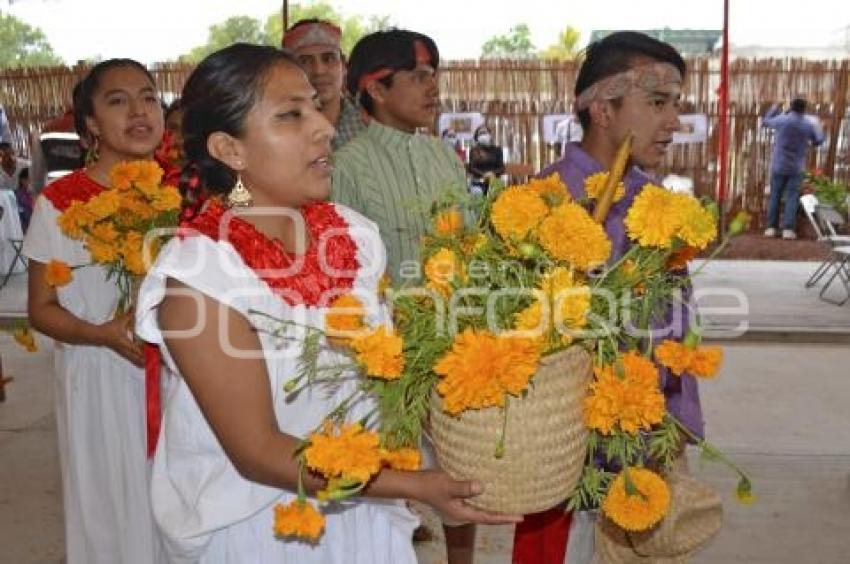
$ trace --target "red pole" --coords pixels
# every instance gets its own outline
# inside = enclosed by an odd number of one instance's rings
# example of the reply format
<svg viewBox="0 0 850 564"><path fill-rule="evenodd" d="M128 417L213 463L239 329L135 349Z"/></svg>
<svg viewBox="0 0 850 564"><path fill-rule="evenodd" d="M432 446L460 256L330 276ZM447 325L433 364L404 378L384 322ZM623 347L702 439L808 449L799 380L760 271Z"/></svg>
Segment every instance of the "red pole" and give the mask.
<svg viewBox="0 0 850 564"><path fill-rule="evenodd" d="M719 138L718 147L719 169L717 195L720 209L725 211L727 188L728 134L728 102L729 84L728 80L729 46L729 0L724 0L723 28L720 79L719 98ZM721 220L724 224L725 213L721 213Z"/></svg>

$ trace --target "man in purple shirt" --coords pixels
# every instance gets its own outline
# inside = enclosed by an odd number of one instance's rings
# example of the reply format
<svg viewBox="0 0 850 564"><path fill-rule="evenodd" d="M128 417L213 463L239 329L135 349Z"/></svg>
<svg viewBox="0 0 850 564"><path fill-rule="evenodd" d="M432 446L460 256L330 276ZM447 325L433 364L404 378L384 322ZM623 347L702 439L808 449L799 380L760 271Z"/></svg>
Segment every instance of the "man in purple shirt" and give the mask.
<svg viewBox="0 0 850 564"><path fill-rule="evenodd" d="M772 155L770 179L770 193L767 216L767 228L764 234L768 237L776 237L780 200L784 198L784 211L782 219L782 239L796 239L795 226L799 200L799 191L802 181L806 153L809 145L821 145L826 137L817 122L805 116L806 102L803 98L795 98L791 103L790 112L782 113L778 104L771 107L763 118L762 126L776 130Z"/></svg>
<svg viewBox="0 0 850 564"><path fill-rule="evenodd" d="M575 84L575 109L584 132L582 142L566 144L563 158L540 173L541 178L557 172L575 199L583 198L585 179L592 174L609 170L619 147L629 132L634 134L629 164L623 179L626 195L613 205L605 221L605 229L613 243L611 261L619 259L632 244L627 236L624 221L626 213L637 195L648 182L658 183L647 171L656 170L666 154L674 133L680 126L678 119L682 82L686 67L679 53L669 45L637 32L618 32L590 45ZM559 545L565 548L568 540L548 531L563 530L558 521L566 518L568 529L570 516L559 507L530 517L516 527L513 562L541 562L538 547ZM698 436L703 436L703 421L696 380L692 375L673 376L664 368L658 367L668 410ZM583 561L581 544L583 532L570 541L568 563ZM672 334L666 337L681 339L686 328L680 323L672 325ZM546 561L563 561L547 553ZM671 305L668 318L676 307ZM659 318L657 326L666 322Z"/></svg>

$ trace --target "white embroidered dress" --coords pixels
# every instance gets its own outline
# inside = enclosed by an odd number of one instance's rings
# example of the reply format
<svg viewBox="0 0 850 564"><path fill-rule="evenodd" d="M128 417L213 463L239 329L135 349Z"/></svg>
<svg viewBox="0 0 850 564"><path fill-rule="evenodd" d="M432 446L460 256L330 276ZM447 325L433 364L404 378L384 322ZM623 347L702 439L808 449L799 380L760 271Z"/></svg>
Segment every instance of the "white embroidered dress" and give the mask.
<svg viewBox="0 0 850 564"><path fill-rule="evenodd" d="M317 545L273 536L274 504L293 501L296 494L249 481L238 473L209 427L192 394L163 346L166 379L162 428L154 463L152 493L154 515L165 537L169 558L178 563L406 564L416 562L410 536L418 522L401 501L356 499L326 508L326 529ZM162 345L163 339L157 320L157 308L163 298L168 277L178 280L240 313L257 328L268 370L270 391L280 430L293 436L303 437L316 428L331 410L358 387L353 374L337 388L309 387L291 398L284 391L284 384L298 373L298 357L303 339L278 339L264 331L270 324L249 310L323 329L325 308L291 306L273 292L242 259L231 244L200 235L171 240L162 250L142 286L137 309L137 331L145 340ZM351 290L359 296L377 296L377 286L385 264L385 252L374 223L342 206L333 206L349 225L349 231L356 244L360 267ZM351 361L338 353L324 349L321 361L336 364ZM371 398L358 403L350 419L364 415L373 405Z"/></svg>
<svg viewBox="0 0 850 564"><path fill-rule="evenodd" d="M150 465L146 457L144 372L108 348L57 343L55 349L55 404L65 520L66 561L71 564L149 564L163 560L151 513L148 487ZM118 290L114 280L106 280L107 271L98 265L74 269L71 283L57 289L60 306L79 318L94 324L102 324L112 318L118 302ZM60 232L57 222L60 213L45 196L37 200L22 252L31 260L47 264L52 259L63 261L72 266L91 264L91 257L81 242L67 237ZM74 178L66 177L56 182L72 182Z"/></svg>

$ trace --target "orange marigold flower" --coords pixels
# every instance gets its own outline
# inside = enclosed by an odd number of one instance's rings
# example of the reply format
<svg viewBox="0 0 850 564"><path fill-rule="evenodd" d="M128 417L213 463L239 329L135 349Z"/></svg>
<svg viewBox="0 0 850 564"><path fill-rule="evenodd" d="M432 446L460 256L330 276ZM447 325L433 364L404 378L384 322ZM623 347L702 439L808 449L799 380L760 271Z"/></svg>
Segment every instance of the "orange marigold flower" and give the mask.
<svg viewBox="0 0 850 564"><path fill-rule="evenodd" d="M390 380L399 379L404 368L403 345L403 339L382 326L370 334L352 339L350 345L357 353L357 359L368 376Z"/></svg>
<svg viewBox="0 0 850 564"><path fill-rule="evenodd" d="M65 286L70 283L73 277L72 270L68 264L62 261L56 260L51 260L46 264L45 279L49 287L60 287Z"/></svg>
<svg viewBox="0 0 850 564"><path fill-rule="evenodd" d="M646 530L658 523L667 513L670 502L670 492L666 483L659 475L640 467L630 467L625 469L614 479L602 504L602 510L613 522L625 530L634 532Z"/></svg>
<svg viewBox="0 0 850 564"><path fill-rule="evenodd" d="M58 224L62 232L69 237L75 239L82 239L85 234L84 229L92 225L96 221L96 217L87 209L86 205L78 201L73 201L69 207L58 217Z"/></svg>
<svg viewBox="0 0 850 564"><path fill-rule="evenodd" d="M688 371L695 376L703 378L713 378L717 373L723 357L723 350L719 347L714 347L700 346L695 349L692 360Z"/></svg>
<svg viewBox="0 0 850 564"><path fill-rule="evenodd" d="M108 242L93 238L89 238L86 243L86 246L91 256L93 261L103 264L110 263L116 261L119 255L119 249L114 243Z"/></svg>
<svg viewBox="0 0 850 564"><path fill-rule="evenodd" d="M115 213L120 208L120 198L117 192L113 190L105 190L88 201L85 205L89 212L94 216L95 220L101 220Z"/></svg>
<svg viewBox="0 0 850 564"><path fill-rule="evenodd" d="M573 202L566 202L555 208L539 227L538 238L545 251L556 260L568 262L581 271L587 271L606 262L611 252L611 242L601 225L594 221L583 207Z"/></svg>
<svg viewBox="0 0 850 564"><path fill-rule="evenodd" d="M722 349L718 347L707 347L701 346L689 347L682 343L668 339L659 344L655 349L655 357L662 365L670 369L672 374L679 376L686 372L698 377L710 378L716 375L723 356Z"/></svg>
<svg viewBox="0 0 850 564"><path fill-rule="evenodd" d="M363 322L365 311L363 304L357 297L351 294L345 294L336 298L331 304L325 315L325 324L328 335L334 337L342 337L347 338L364 327Z"/></svg>
<svg viewBox="0 0 850 564"><path fill-rule="evenodd" d="M629 237L637 242L642 246L652 246L664 248L669 248L681 224L682 219L676 209L673 193L660 186L648 184L643 187L626 214L625 224Z"/></svg>
<svg viewBox="0 0 850 564"><path fill-rule="evenodd" d="M112 223L104 222L96 224L90 228L89 233L91 236L103 242L109 243L115 241L119 234ZM90 237L88 241L92 241Z"/></svg>
<svg viewBox="0 0 850 564"><path fill-rule="evenodd" d="M585 178L585 195L590 199L598 199L602 193L608 178L610 172L599 172ZM622 199L625 195L625 188L623 183L621 180L616 187L613 201L616 202Z"/></svg>
<svg viewBox="0 0 850 564"><path fill-rule="evenodd" d="M421 454L418 449L407 447L394 450L387 450L383 449L381 451L384 463L392 469L402 471L414 471L419 469L421 465Z"/></svg>
<svg viewBox="0 0 850 564"><path fill-rule="evenodd" d="M456 208L451 208L438 213L434 220L434 229L437 234L446 237L454 235L460 232L463 227L463 217L460 211Z"/></svg>
<svg viewBox="0 0 850 564"><path fill-rule="evenodd" d="M110 170L109 175L111 187L120 191L129 190L132 186L139 174L139 165L138 161L131 161L127 162L122 162L117 164Z"/></svg>
<svg viewBox="0 0 850 564"><path fill-rule="evenodd" d="M144 193L148 194L159 187L163 176L163 171L159 164L152 160L138 161L138 172L135 181L136 186Z"/></svg>
<svg viewBox="0 0 850 564"><path fill-rule="evenodd" d="M363 429L360 424L346 424L339 428L326 424L321 432L312 433L309 438L310 445L305 449L305 457L308 468L321 474L328 480L341 477L365 483L380 470L382 457L379 446L379 438L377 434Z"/></svg>
<svg viewBox="0 0 850 564"><path fill-rule="evenodd" d="M312 542L317 541L323 532L325 525L325 517L310 503L297 499L287 505L279 504L274 505L274 533L279 537L295 537Z"/></svg>
<svg viewBox="0 0 850 564"><path fill-rule="evenodd" d="M493 204L491 211L491 220L494 228L501 238L506 241L523 239L532 232L549 212L549 208L541 196L520 186L512 186L500 193Z"/></svg>
<svg viewBox="0 0 850 564"><path fill-rule="evenodd" d="M455 415L466 409L478 409L504 405L506 393L517 396L527 388L538 367L540 355L539 345L532 339L509 337L498 337L486 331L478 331L468 328L456 337L451 349L434 365L434 371L443 378L436 388L443 398L443 408L449 413Z"/></svg>
<svg viewBox="0 0 850 564"><path fill-rule="evenodd" d="M13 335L14 340L28 352L33 353L38 351L38 347L34 337L34 335L30 328L25 326L14 330Z"/></svg>
<svg viewBox="0 0 850 564"><path fill-rule="evenodd" d="M165 186L155 191L151 204L150 204L153 209L161 212L181 209L182 202L182 198L177 188L172 186Z"/></svg>
<svg viewBox="0 0 850 564"><path fill-rule="evenodd" d="M662 421L665 411L664 397L659 388L658 370L651 361L633 350L620 355L619 364L610 364L594 368L594 380L589 387L589 392L584 402L584 411L585 425L607 435L617 428L627 433L634 434L641 430L649 430L652 426Z"/></svg>

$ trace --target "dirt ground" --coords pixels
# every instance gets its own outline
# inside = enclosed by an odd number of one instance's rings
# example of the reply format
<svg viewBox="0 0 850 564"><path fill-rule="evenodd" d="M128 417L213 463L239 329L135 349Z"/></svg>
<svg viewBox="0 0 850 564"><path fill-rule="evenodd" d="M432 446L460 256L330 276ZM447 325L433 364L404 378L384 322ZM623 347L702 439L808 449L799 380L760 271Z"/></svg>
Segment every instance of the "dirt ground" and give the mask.
<svg viewBox="0 0 850 564"><path fill-rule="evenodd" d="M813 239L805 239L805 233L800 233L800 239L794 240L784 240L780 238L766 238L760 233L751 232L734 238L729 246L719 258L726 259L771 260L796 261L813 261L822 260L826 257L827 249L825 245Z"/></svg>

